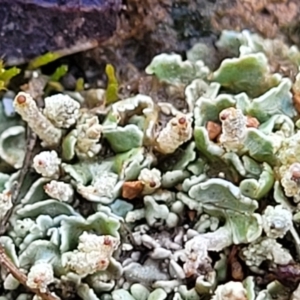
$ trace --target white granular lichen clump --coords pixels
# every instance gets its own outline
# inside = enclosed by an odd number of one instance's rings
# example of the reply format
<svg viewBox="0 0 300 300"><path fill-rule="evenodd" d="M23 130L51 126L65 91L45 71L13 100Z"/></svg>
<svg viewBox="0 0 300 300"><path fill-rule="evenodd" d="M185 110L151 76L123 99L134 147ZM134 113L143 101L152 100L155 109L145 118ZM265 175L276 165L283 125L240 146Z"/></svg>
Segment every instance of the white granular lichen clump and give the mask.
<svg viewBox="0 0 300 300"><path fill-rule="evenodd" d="M66 267L80 275L92 274L98 271L106 270L110 262L113 253L117 248L119 244L119 239L108 235L99 236L85 232L79 237L78 250L64 254L63 263Z"/></svg>
<svg viewBox="0 0 300 300"><path fill-rule="evenodd" d="M80 184L78 184L77 189L78 193L79 193L85 198L91 201L100 201L100 197L101 198L101 202L108 204L114 200L114 190L116 185L118 181L118 175L114 173L110 172L103 172L103 173L95 177L91 185L89 186L84 186Z"/></svg>
<svg viewBox="0 0 300 300"><path fill-rule="evenodd" d="M289 252L285 249L278 243L277 243L275 239L269 238L264 238L252 243L247 247L242 250L242 255L245 262L248 266L252 266L259 267L263 261L269 260L276 264L283 265L290 263L292 261L292 257Z"/></svg>
<svg viewBox="0 0 300 300"><path fill-rule="evenodd" d="M91 117L87 117L83 116L80 121L76 128L77 136L77 141L75 150L78 156L83 157L93 157L99 153L101 149L101 145L99 142L102 132L102 127L99 123L97 116Z"/></svg>
<svg viewBox="0 0 300 300"><path fill-rule="evenodd" d="M178 114L177 116L171 119L159 134L156 140L156 150L164 154L169 154L173 153L184 143L191 139L193 131L192 126L192 122L190 118L186 115L182 114Z"/></svg>
<svg viewBox="0 0 300 300"><path fill-rule="evenodd" d="M279 152L278 153L278 157L281 163L284 167L288 167L294 163L300 162L300 131L297 132L297 133L293 135L289 138L284 139L283 142L282 146Z"/></svg>
<svg viewBox="0 0 300 300"><path fill-rule="evenodd" d="M74 191L72 185L59 181L53 180L52 181L44 186L44 189L47 194L51 197L60 201L67 202L71 201L74 195Z"/></svg>
<svg viewBox="0 0 300 300"><path fill-rule="evenodd" d="M279 169L279 174L281 178L281 183L284 189L285 195L288 197L292 197L295 203L300 203L300 143L300 131L288 138L289 139L284 139L282 147L278 150L278 156L281 166Z"/></svg>
<svg viewBox="0 0 300 300"><path fill-rule="evenodd" d="M223 285L219 285L216 290L215 294L212 298L212 300L247 300L247 292L242 283L240 282L235 282L231 281Z"/></svg>
<svg viewBox="0 0 300 300"><path fill-rule="evenodd" d="M221 227L213 232L208 232L204 234L199 234L195 236L189 240L185 243L185 263L183 267L185 272L188 277L192 275L199 274L199 270L203 268L211 268L211 259L207 251L215 251L219 252L232 244L231 231L225 227Z"/></svg>
<svg viewBox="0 0 300 300"><path fill-rule="evenodd" d="M222 133L220 137L220 141L226 149L228 151L237 151L243 148L243 142L246 135L247 126L247 118L243 115L242 110L231 107L230 108L224 109L219 115L220 120L222 124Z"/></svg>
<svg viewBox="0 0 300 300"><path fill-rule="evenodd" d="M284 139L285 141L285 137L282 132L283 131L278 131L276 132L272 132L268 134L269 137L272 142L273 149L273 153L279 153L277 152L281 149Z"/></svg>
<svg viewBox="0 0 300 300"><path fill-rule="evenodd" d="M62 131L54 126L40 111L37 106L36 103L29 94L20 91L14 100L14 107L17 113L19 113L24 121L26 121L28 125L39 137L43 142L42 144L46 146L56 146L60 144L61 139L62 135Z"/></svg>
<svg viewBox="0 0 300 300"><path fill-rule="evenodd" d="M43 111L44 115L57 127L62 128L68 128L76 123L79 116L80 105L77 101L73 100L70 96L62 94L57 94L49 97L46 97L44 101L45 103L45 108Z"/></svg>
<svg viewBox="0 0 300 300"><path fill-rule="evenodd" d="M72 253L65 253L66 259L64 263L64 268L67 268L72 271L78 274L78 275L85 276L89 274L92 274L96 272L101 270L105 270L108 266L109 262L107 259L100 259L100 258L99 254L95 251L94 251L90 253L86 253L75 251Z"/></svg>
<svg viewBox="0 0 300 300"><path fill-rule="evenodd" d="M78 250L83 252L100 251L99 249L101 248L101 253L107 257L110 257L114 251L115 250L116 250L119 243L118 239L114 237L107 235L98 236L96 235L85 232L79 237L79 241Z"/></svg>
<svg viewBox="0 0 300 300"><path fill-rule="evenodd" d="M0 193L0 220L4 218L7 213L12 207L12 196L10 191L6 191L2 193Z"/></svg>
<svg viewBox="0 0 300 300"><path fill-rule="evenodd" d="M284 208L280 205L275 206L277 207L269 206L268 205L262 217L263 223L263 227L265 232L268 237L276 239L277 238L282 238L292 226L292 213L288 210Z"/></svg>
<svg viewBox="0 0 300 300"><path fill-rule="evenodd" d="M161 171L155 168L151 169L143 168L145 169L142 169L139 175L138 180L142 181L144 185L143 190L143 194L151 194L161 186Z"/></svg>
<svg viewBox="0 0 300 300"><path fill-rule="evenodd" d="M33 160L33 166L36 172L40 174L44 177L51 178L55 178L55 179L59 177L61 160L58 156L57 152L53 150L51 151L44 151L36 155Z"/></svg>
<svg viewBox="0 0 300 300"><path fill-rule="evenodd" d="M284 189L286 197L293 197L294 202L296 203L300 202L300 163L294 162L296 163L291 164L287 169L284 165L280 168L280 172L282 176L281 183Z"/></svg>
<svg viewBox="0 0 300 300"><path fill-rule="evenodd" d="M38 289L41 293L45 293L47 290L47 286L53 282L54 280L54 275L52 266L48 263L39 263L33 266L32 266L28 275L26 285L27 283L27 286L33 289Z"/></svg>
<svg viewBox="0 0 300 300"><path fill-rule="evenodd" d="M211 260L208 254L208 248L207 241L204 239L200 241L196 240L194 241L193 239L188 242L187 242L185 246L186 260L183 266L184 271L187 277L194 276L192 275L198 274L198 270L207 265L211 263Z"/></svg>

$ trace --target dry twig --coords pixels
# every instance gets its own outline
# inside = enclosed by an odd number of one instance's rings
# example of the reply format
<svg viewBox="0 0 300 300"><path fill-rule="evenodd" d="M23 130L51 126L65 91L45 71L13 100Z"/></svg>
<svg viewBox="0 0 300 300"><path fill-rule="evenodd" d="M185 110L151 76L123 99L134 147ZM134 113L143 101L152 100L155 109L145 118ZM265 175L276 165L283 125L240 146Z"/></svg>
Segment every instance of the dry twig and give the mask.
<svg viewBox="0 0 300 300"><path fill-rule="evenodd" d="M22 168L20 171L19 175L11 190L12 196L12 202L14 207L16 203L26 175L30 167L32 159L34 149L36 144L37 136L27 127L27 149ZM46 293L42 293L37 289L33 289L28 287L26 283L27 281L27 276L18 269L13 263L7 255L4 247L0 243L0 265L13 275L20 283L44 300L60 300L60 298L52 294L48 290ZM10 218L13 211L13 207L12 207L2 220L0 226L0 235L4 234L7 228L8 222Z"/></svg>
<svg viewBox="0 0 300 300"><path fill-rule="evenodd" d="M26 175L30 167L32 159L33 153L34 148L36 144L37 137L28 127L27 129L27 149L22 168L21 169L18 177L11 190L13 207L10 209L2 220L0 226L0 236L4 234L7 228L8 222L10 218L13 211L14 206L16 203Z"/></svg>
<svg viewBox="0 0 300 300"><path fill-rule="evenodd" d="M33 289L28 287L26 283L27 281L27 276L23 273L14 265L5 252L5 251L4 247L0 244L0 265L2 266L8 271L23 285L29 289L43 300L60 300L60 298L52 294L48 291L46 293L42 293L37 289Z"/></svg>

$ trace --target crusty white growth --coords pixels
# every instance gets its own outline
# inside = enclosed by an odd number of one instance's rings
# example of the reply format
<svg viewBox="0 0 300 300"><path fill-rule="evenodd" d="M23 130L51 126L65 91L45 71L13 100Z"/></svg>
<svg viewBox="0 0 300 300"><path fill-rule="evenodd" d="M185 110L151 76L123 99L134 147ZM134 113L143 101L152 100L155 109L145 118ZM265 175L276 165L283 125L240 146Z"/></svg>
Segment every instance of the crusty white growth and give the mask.
<svg viewBox="0 0 300 300"><path fill-rule="evenodd" d="M41 152L34 157L33 160L33 166L36 172L40 174L44 177L51 178L55 178L55 179L59 177L61 160L58 156L57 152L53 150L51 151L45 151Z"/></svg>
<svg viewBox="0 0 300 300"><path fill-rule="evenodd" d="M116 238L109 235L105 235L99 236L85 232L83 232L83 234L79 237L79 241L78 250L84 252L98 251L102 253L105 257L110 257L119 244L119 240Z"/></svg>
<svg viewBox="0 0 300 300"><path fill-rule="evenodd" d="M92 201L98 201L102 202L106 204L111 203L114 199L114 192L116 185L118 181L118 175L114 173L110 172L103 172L103 173L95 177L91 185L87 186L81 185L83 184L78 184L77 189L78 193L79 193L86 199Z"/></svg>
<svg viewBox="0 0 300 300"><path fill-rule="evenodd" d="M159 134L156 140L156 150L164 154L170 154L174 152L184 143L191 139L193 131L192 126L192 121L190 117L184 114L178 114L176 117L172 118L162 130Z"/></svg>
<svg viewBox="0 0 300 300"><path fill-rule="evenodd" d="M213 297L212 296L212 300L248 300L247 296L247 292L242 283L240 282L236 282L230 281L225 284L221 285L218 286Z"/></svg>
<svg viewBox="0 0 300 300"><path fill-rule="evenodd" d="M285 141L285 137L282 131L275 131L277 132L272 132L268 134L269 137L272 142L273 149L273 153L279 153L277 152L281 149L284 139Z"/></svg>
<svg viewBox="0 0 300 300"><path fill-rule="evenodd" d="M76 123L76 122L79 117L79 113L80 105L77 101L73 100L70 96L62 94L56 94L49 97L44 98L45 106L43 112L46 117L57 127L62 128L68 128Z"/></svg>
<svg viewBox="0 0 300 300"><path fill-rule="evenodd" d="M108 260L104 257L101 256L98 252L94 251L87 253L76 251L75 251L67 257L67 261L64 266L66 268L74 272L79 275L84 276L95 273L95 272L103 270L106 270L109 264L109 260Z"/></svg>
<svg viewBox="0 0 300 300"><path fill-rule="evenodd" d="M83 276L97 272L97 271L106 270L110 262L113 253L117 248L119 244L119 240L117 238L107 235L98 236L95 234L84 232L79 238L78 250L71 252L63 254L62 262L64 266L76 273Z"/></svg>
<svg viewBox="0 0 300 300"><path fill-rule="evenodd" d="M208 241L204 239L203 240L197 239L193 239L185 244L185 251L187 259L186 260L183 266L184 271L187 277L198 274L198 270L202 268L205 269L205 266L209 266L212 261L211 260L208 253Z"/></svg>
<svg viewBox="0 0 300 300"><path fill-rule="evenodd" d="M76 128L77 136L77 141L75 150L78 156L83 157L93 157L99 153L101 149L101 145L98 140L101 138L102 128L97 117L96 116L90 117L83 116L78 123Z"/></svg>
<svg viewBox="0 0 300 300"><path fill-rule="evenodd" d="M287 168L285 165L280 168L280 172L282 176L281 183L284 189L285 193L285 195L289 197L293 197L294 202L296 203L300 202L300 163L296 162L292 164Z"/></svg>
<svg viewBox="0 0 300 300"><path fill-rule="evenodd" d="M151 169L145 168L143 169L142 169L139 175L138 180L142 181L144 185L143 190L143 194L151 194L161 186L161 171L155 168Z"/></svg>
<svg viewBox="0 0 300 300"><path fill-rule="evenodd" d="M281 164L279 170L279 174L281 178L281 183L284 189L285 195L289 197L293 197L294 202L299 204L300 200L300 140L300 130L289 138L284 139L281 147L278 153L278 157Z"/></svg>
<svg viewBox="0 0 300 300"><path fill-rule="evenodd" d="M289 166L292 164L300 161L300 131L297 132L297 133L293 135L289 138L284 138L282 146L278 154L278 157L280 161L283 166Z"/></svg>
<svg viewBox="0 0 300 300"><path fill-rule="evenodd" d="M45 293L47 290L47 286L53 282L54 280L54 275L52 266L48 263L39 263L33 266L32 266L27 277L27 283L26 281L27 286L33 289L38 289L41 293Z"/></svg>
<svg viewBox="0 0 300 300"><path fill-rule="evenodd" d="M276 207L271 206L267 206L267 207L264 212L262 217L263 223L263 227L265 232L268 237L276 239L277 238L281 238L289 231L292 226L292 213L281 205L277 205Z"/></svg>
<svg viewBox="0 0 300 300"><path fill-rule="evenodd" d="M52 198L56 199L60 201L67 202L71 201L74 195L74 191L72 185L60 181L52 180L52 181L44 186L44 189L47 194Z"/></svg>
<svg viewBox="0 0 300 300"><path fill-rule="evenodd" d="M203 234L199 234L194 237L185 243L185 262L183 268L187 276L188 277L193 275L198 274L200 268L206 267L210 265L211 259L209 256L208 251L220 251L232 244L231 232L225 227L220 227L217 231L211 232Z"/></svg>
<svg viewBox="0 0 300 300"><path fill-rule="evenodd" d="M56 146L60 144L61 139L62 135L62 131L54 126L39 110L36 103L28 93L21 92L17 94L14 100L14 107L16 111L20 114L23 120L27 122L28 126L32 129L32 131L36 133L43 142L43 145L48 146Z"/></svg>
<svg viewBox="0 0 300 300"><path fill-rule="evenodd" d="M12 207L12 196L10 191L5 191L1 193L0 194L0 221L3 218Z"/></svg>
<svg viewBox="0 0 300 300"><path fill-rule="evenodd" d="M292 261L292 257L288 251L283 248L281 244L277 243L275 239L265 237L257 241L250 244L242 250L242 255L245 262L248 266L252 266L259 267L264 260L269 260L276 264L283 265L290 263Z"/></svg>
<svg viewBox="0 0 300 300"><path fill-rule="evenodd" d="M243 114L241 110L233 107L229 107L231 108L224 109L219 115L220 120L222 124L222 133L220 137L220 141L226 149L228 151L237 151L243 147L243 141L246 135L247 126L246 128L247 118Z"/></svg>

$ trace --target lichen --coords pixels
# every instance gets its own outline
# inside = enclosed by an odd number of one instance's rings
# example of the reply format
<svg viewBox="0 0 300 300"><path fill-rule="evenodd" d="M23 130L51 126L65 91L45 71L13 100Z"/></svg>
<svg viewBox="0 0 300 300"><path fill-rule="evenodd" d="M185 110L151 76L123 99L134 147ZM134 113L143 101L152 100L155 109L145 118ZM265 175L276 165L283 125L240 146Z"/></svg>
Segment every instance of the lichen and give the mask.
<svg viewBox="0 0 300 300"><path fill-rule="evenodd" d="M80 105L77 101L73 100L70 96L61 94L57 94L50 97L46 97L44 101L45 101L45 107L43 111L44 115L58 128L68 128L75 124L79 116L79 111Z"/></svg>
<svg viewBox="0 0 300 300"><path fill-rule="evenodd" d="M271 299L277 282L288 287L290 282L299 282L298 259L300 251L300 239L298 234L300 191L300 140L297 101L299 76L288 78L278 73L273 67L275 53L269 48L272 43L249 33L224 32L216 44L217 48L229 49L229 56L216 66L202 55L208 49L197 44L187 55L186 61L178 54L161 54L153 58L135 93L124 92L123 83L115 80L110 67L106 70L109 78L106 93L103 87L83 91L51 90L51 97L42 82L36 90L32 81L26 89L29 93L20 92L15 98L14 105L17 115L0 118L0 220L8 223L0 242L17 268L27 276L26 287L54 293L64 299L175 299L179 300L202 299ZM3 268L0 282L6 290L3 296L10 300L15 294L26 299L20 284ZM294 65L299 54L296 48L285 48L280 55ZM276 280L265 288L255 279L271 272ZM29 127L28 146L33 143L36 133L38 142L31 152L26 151L25 126ZM44 99L45 107L38 107L31 94ZM53 79L58 78L63 70L58 70Z"/></svg>
<svg viewBox="0 0 300 300"><path fill-rule="evenodd" d="M36 103L30 95L21 91L14 99L14 105L15 109L21 116L23 120L27 122L28 126L36 133L46 146L57 146L60 142L62 135L61 130L55 127L46 116L43 115L39 110Z"/></svg>
<svg viewBox="0 0 300 300"><path fill-rule="evenodd" d="M40 263L31 267L27 280L27 285L31 288L37 289L41 291L39 292L45 293L47 289L47 286L54 281L54 277L53 270L51 265L47 263Z"/></svg>
<svg viewBox="0 0 300 300"><path fill-rule="evenodd" d="M74 272L80 275L85 275L92 274L96 272L105 270L108 268L112 254L116 250L118 246L119 241L115 238L110 236L99 236L92 234L88 234L87 232L83 232L83 234L79 238L78 250L71 252L66 252L62 257L62 263L65 268Z"/></svg>

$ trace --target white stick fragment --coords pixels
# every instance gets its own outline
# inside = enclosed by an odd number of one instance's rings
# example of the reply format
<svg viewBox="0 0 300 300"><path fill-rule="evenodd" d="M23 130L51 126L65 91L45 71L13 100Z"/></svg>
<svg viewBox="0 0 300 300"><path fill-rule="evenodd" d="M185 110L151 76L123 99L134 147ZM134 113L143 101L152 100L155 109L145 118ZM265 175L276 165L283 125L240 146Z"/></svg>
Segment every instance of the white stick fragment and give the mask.
<svg viewBox="0 0 300 300"><path fill-rule="evenodd" d="M59 145L62 135L62 131L54 126L39 110L35 102L31 96L27 93L23 92L19 92L14 100L14 107L16 111L20 114L23 120L27 122L28 126L33 130L43 142L43 145L52 147Z"/></svg>
<svg viewBox="0 0 300 300"><path fill-rule="evenodd" d="M156 140L156 150L164 154L169 154L173 153L184 143L191 139L193 132L192 125L192 121L189 115L182 114L178 114L177 116L171 119L159 134Z"/></svg>

